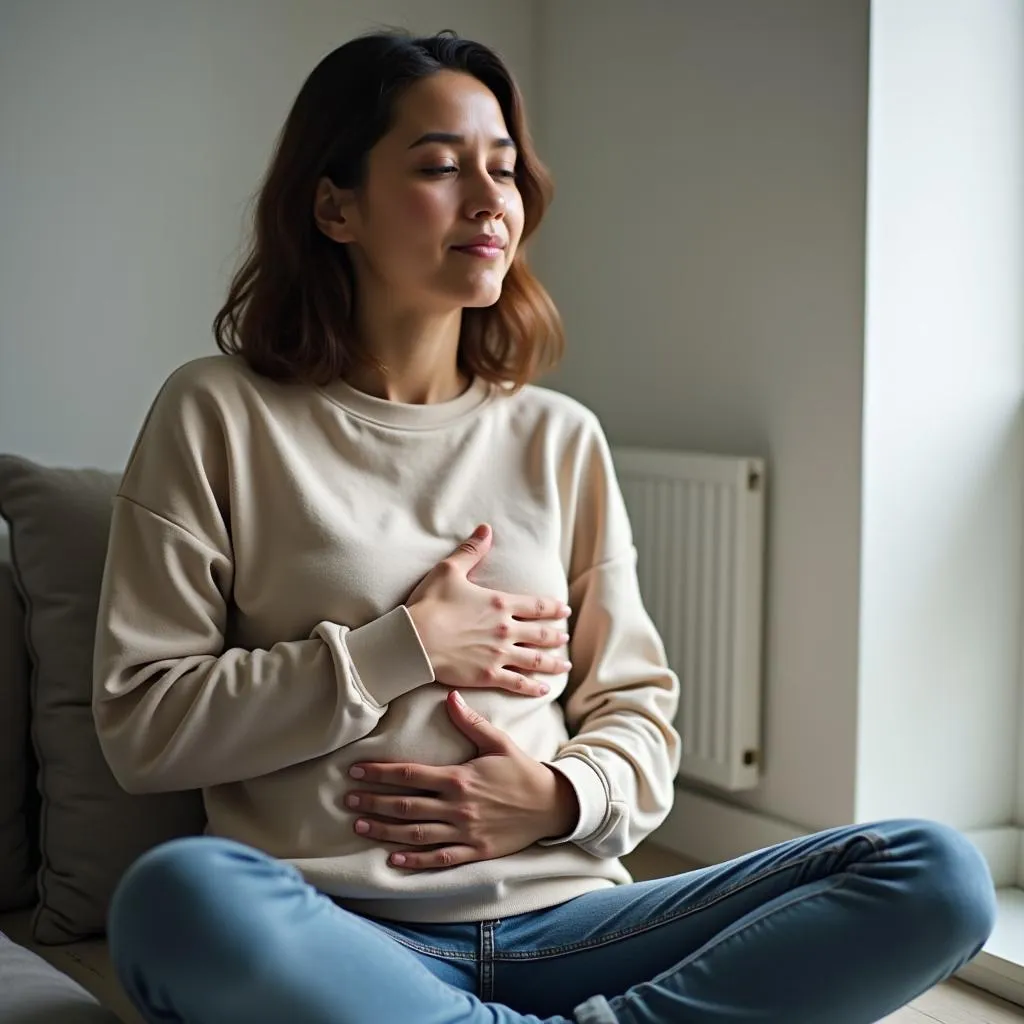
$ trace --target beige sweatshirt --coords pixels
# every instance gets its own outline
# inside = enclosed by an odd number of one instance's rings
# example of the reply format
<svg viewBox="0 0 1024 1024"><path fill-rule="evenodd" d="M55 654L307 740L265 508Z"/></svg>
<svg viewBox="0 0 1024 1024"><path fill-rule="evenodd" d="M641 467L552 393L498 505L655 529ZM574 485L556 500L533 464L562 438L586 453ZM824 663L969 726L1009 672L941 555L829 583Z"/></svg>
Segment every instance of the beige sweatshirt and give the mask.
<svg viewBox="0 0 1024 1024"><path fill-rule="evenodd" d="M594 416L567 396L534 386L515 394L479 381L452 402L411 406L377 399L339 381L326 388L280 384L255 374L239 358L215 356L185 364L161 388L132 451L115 505L98 622L94 680L94 715L103 751L119 783L131 793L202 788L212 834L236 839L296 865L308 881L356 912L408 922L481 920L528 912L630 879L618 859L661 823L671 806L680 745L672 724L679 688L638 592L632 535L603 434ZM424 575L482 521L493 525L494 547L472 576L483 587L568 600L572 608L569 677L546 677L552 692L542 699L477 688L463 691L468 703L534 757L565 774L577 794L581 812L574 832L505 857L442 870L408 873L386 863L395 846L357 836L343 796L354 787L347 770L358 761L406 761L445 766L470 760L476 750L447 718L445 696L403 603Z"/></svg>

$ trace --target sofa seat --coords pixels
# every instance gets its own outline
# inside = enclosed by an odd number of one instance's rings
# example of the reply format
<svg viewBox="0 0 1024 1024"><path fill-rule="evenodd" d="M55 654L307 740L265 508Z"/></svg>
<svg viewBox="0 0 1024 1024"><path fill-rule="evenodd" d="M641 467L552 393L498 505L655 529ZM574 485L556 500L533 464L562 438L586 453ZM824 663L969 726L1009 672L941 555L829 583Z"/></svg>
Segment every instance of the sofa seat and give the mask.
<svg viewBox="0 0 1024 1024"><path fill-rule="evenodd" d="M31 939L31 910L0 913L0 931L16 946L35 954L55 968L60 974L54 977L55 990L61 1002L74 1001L62 991L62 974L79 984L109 1011L104 1015L99 1007L90 1015L87 1007L75 1007L76 1017L69 1008L66 1016L69 1022L88 1024L106 1024L144 1024L143 1019L132 1006L117 980L110 958L106 941L98 938L56 946L41 945ZM26 1008L23 1019L26 1023L62 1024L64 1018L58 1013L44 1017ZM0 937L0 977L4 976L5 962L10 966L19 954L18 948L10 949ZM25 974L25 964L19 960L15 965L7 967L17 976ZM17 1016L2 1016L5 1021L20 1022ZM37 983L31 992L26 991L26 1000L40 988Z"/></svg>

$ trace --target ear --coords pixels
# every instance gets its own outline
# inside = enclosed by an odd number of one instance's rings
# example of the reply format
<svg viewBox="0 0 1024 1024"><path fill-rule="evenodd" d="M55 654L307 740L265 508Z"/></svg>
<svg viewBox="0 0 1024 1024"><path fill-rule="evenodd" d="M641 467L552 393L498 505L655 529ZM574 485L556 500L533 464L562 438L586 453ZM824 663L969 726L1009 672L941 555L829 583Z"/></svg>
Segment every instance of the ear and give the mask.
<svg viewBox="0 0 1024 1024"><path fill-rule="evenodd" d="M318 181L314 200L313 216L319 230L326 236L336 242L347 243L355 240L352 221L354 210L354 194L352 190L338 188L329 178L323 177Z"/></svg>

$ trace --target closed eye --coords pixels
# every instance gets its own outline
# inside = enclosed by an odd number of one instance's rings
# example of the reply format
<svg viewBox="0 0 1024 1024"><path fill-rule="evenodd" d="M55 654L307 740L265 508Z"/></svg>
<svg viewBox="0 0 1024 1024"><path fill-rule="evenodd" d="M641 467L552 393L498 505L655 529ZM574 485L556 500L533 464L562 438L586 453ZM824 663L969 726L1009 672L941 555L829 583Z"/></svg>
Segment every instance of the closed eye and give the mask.
<svg viewBox="0 0 1024 1024"><path fill-rule="evenodd" d="M436 167L422 168L420 173L427 177L438 178L445 177L458 172L459 168L453 165L445 165ZM500 168L492 171L491 174L495 177L507 180L514 180L516 175L515 170Z"/></svg>

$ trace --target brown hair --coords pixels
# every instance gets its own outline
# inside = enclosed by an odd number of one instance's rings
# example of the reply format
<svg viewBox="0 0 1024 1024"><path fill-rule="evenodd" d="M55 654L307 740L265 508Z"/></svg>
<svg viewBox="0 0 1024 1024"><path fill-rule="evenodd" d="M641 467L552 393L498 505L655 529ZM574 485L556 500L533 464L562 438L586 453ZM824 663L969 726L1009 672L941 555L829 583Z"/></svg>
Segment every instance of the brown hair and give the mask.
<svg viewBox="0 0 1024 1024"><path fill-rule="evenodd" d="M411 83L446 68L474 75L495 94L518 152L516 179L525 210L523 242L536 230L553 193L550 176L536 155L527 129L521 94L507 67L491 49L448 32L420 39L399 31L361 36L334 50L319 63L302 86L286 121L257 200L251 246L213 323L218 346L224 353L241 355L256 371L276 379L324 384L344 374L356 360L365 360L354 326L355 277L347 247L327 239L314 224L313 207L316 183L325 175L341 188L355 188L364 180L368 151L390 128L396 100ZM561 321L550 297L526 265L521 249L508 270L499 300L490 307L464 309L458 359L460 368L468 374L520 387L559 362L564 343Z"/></svg>

